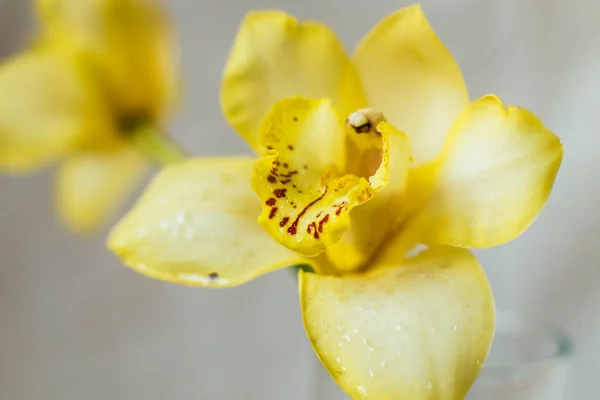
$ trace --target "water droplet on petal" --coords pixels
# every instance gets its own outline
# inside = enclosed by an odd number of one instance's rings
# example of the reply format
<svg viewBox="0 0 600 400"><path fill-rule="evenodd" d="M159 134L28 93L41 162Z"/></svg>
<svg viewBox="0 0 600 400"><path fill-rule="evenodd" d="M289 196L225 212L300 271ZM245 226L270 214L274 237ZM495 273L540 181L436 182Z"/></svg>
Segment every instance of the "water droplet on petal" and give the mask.
<svg viewBox="0 0 600 400"><path fill-rule="evenodd" d="M164 230L167 230L170 226L169 222L167 221L163 221L159 223L159 227Z"/></svg>
<svg viewBox="0 0 600 400"><path fill-rule="evenodd" d="M354 333L358 333L360 331L356 328L353 329Z"/></svg>
<svg viewBox="0 0 600 400"><path fill-rule="evenodd" d="M373 379L375 376L375 375L372 369L369 369L369 374Z"/></svg>
<svg viewBox="0 0 600 400"><path fill-rule="evenodd" d="M348 335L343 335L342 338L348 342L350 342L351 339L350 338Z"/></svg>
<svg viewBox="0 0 600 400"><path fill-rule="evenodd" d="M194 239L195 235L195 231L193 227L189 226L191 227L186 228L185 233L185 238L188 239Z"/></svg>
<svg viewBox="0 0 600 400"><path fill-rule="evenodd" d="M458 330L458 326L456 323L453 327L453 332L456 332Z"/></svg>
<svg viewBox="0 0 600 400"><path fill-rule="evenodd" d="M188 217L187 213L183 212L181 212L177 214L177 221L181 224L183 224L187 222L188 221Z"/></svg>
<svg viewBox="0 0 600 400"><path fill-rule="evenodd" d="M381 363L381 367L384 368L385 368L387 364L386 361L382 361Z"/></svg>
<svg viewBox="0 0 600 400"><path fill-rule="evenodd" d="M366 397L368 394L367 390L364 386L360 385L359 385L355 387L357 388L356 389L361 395Z"/></svg>
<svg viewBox="0 0 600 400"><path fill-rule="evenodd" d="M401 325L396 325L395 329L396 329L397 332L401 331L402 329Z"/></svg>

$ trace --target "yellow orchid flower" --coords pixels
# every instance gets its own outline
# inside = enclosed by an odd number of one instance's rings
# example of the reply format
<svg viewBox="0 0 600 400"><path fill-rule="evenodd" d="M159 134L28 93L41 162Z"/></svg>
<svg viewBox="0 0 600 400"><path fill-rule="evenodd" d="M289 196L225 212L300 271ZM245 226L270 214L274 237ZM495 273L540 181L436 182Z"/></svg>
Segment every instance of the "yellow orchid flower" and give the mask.
<svg viewBox="0 0 600 400"><path fill-rule="evenodd" d="M33 45L0 65L0 171L15 173L34 171L56 161L60 162L57 180L57 208L67 226L77 231L94 229L109 216L142 177L147 165L144 155L152 154L153 141L161 140L157 132L170 112L176 92L176 68L173 35L164 11L155 2L148 0L36 0L36 6L40 22L40 32Z"/></svg>
<svg viewBox="0 0 600 400"><path fill-rule="evenodd" d="M531 224L548 198L562 158L561 142L529 111L514 106L504 107L498 98L490 95L470 102L458 66L433 31L419 7L413 5L384 18L360 43L351 59L328 27L316 22L300 22L280 11L252 12L242 23L224 74L221 105L228 120L259 156L192 159L163 169L131 211L114 227L107 244L130 267L144 275L172 282L212 288L235 286L274 269L301 264L308 264L315 272L299 271L299 291L305 329L319 358L343 390L354 399L464 399L486 358L494 332L494 301L485 273L467 247L490 247L513 240ZM428 247L413 257L409 251L418 243Z"/></svg>

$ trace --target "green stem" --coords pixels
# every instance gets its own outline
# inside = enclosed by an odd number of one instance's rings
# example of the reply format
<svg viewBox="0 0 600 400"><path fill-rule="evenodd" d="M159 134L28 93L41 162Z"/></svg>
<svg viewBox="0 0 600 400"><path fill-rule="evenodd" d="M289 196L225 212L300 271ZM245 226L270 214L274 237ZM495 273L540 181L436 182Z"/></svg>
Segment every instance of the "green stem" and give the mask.
<svg viewBox="0 0 600 400"><path fill-rule="evenodd" d="M310 265L306 264L300 264L289 267L289 270L296 279L298 278L298 274L300 270L302 270L306 272L314 272Z"/></svg>
<svg viewBox="0 0 600 400"><path fill-rule="evenodd" d="M185 154L181 151L170 138L151 125L141 125L130 134L129 139L149 161L159 166L163 166L182 161L186 158Z"/></svg>

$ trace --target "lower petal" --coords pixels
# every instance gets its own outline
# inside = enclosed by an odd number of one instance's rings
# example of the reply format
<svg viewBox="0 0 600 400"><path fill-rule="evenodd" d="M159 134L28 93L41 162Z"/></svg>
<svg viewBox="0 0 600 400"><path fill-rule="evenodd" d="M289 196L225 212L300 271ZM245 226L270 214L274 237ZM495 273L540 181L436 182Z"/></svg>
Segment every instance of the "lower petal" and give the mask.
<svg viewBox="0 0 600 400"><path fill-rule="evenodd" d="M85 153L71 157L62 164L58 173L57 184L57 205L59 214L67 226L72 229L80 232L93 230L98 228L119 209L121 204L137 187L147 169L146 161L134 150L129 148L124 148L118 151L102 153Z"/></svg>
<svg viewBox="0 0 600 400"><path fill-rule="evenodd" d="M316 352L327 369L344 391L354 399L461 399L465 397L481 368L491 345L494 329L494 303L491 289L483 270L473 255L467 250L448 247L438 247L426 251L411 259L368 274L343 277L324 276L307 273L300 273L300 294L305 328Z"/></svg>
<svg viewBox="0 0 600 400"><path fill-rule="evenodd" d="M256 220L261 208L260 204L250 186L250 181L254 160L249 158L219 158L215 159L193 159L164 168L158 174L134 207L114 228L108 239L108 247L120 257L125 264L140 273L161 280L196 286L221 287L237 285L275 269L295 264L310 264L306 260L275 242L261 227Z"/></svg>

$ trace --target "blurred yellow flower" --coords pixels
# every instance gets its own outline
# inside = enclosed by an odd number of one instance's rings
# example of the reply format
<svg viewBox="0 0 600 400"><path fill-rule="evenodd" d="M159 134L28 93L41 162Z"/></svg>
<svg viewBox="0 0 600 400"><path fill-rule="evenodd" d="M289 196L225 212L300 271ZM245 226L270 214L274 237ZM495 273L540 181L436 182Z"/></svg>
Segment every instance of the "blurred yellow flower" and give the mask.
<svg viewBox="0 0 600 400"><path fill-rule="evenodd" d="M513 106L505 107L496 96L487 96L470 102L461 73L451 55L436 36L418 5L385 17L360 43L351 59L328 27L315 22L300 23L282 11L251 12L240 27L222 82L222 108L228 120L257 153L260 159L237 157L189 160L162 170L133 209L114 227L107 244L130 267L147 276L178 283L216 288L238 285L263 273L291 265L309 264L315 272L299 272L299 287L304 326L317 354L340 387L354 399L463 399L487 356L494 330L494 301L485 273L469 249L496 246L516 238L531 224L548 198L562 158L561 142L529 111ZM419 243L428 248L414 256L407 255Z"/></svg>
<svg viewBox="0 0 600 400"><path fill-rule="evenodd" d="M176 92L176 61L173 35L164 11L153 0L36 0L36 7L40 22L40 32L30 47L0 65L0 170L13 173L34 171L56 161L60 162L57 181L57 208L65 223L78 232L95 228L110 215L141 178L146 168L146 160L131 142L144 141L144 132L153 134L161 128L173 105Z"/></svg>

